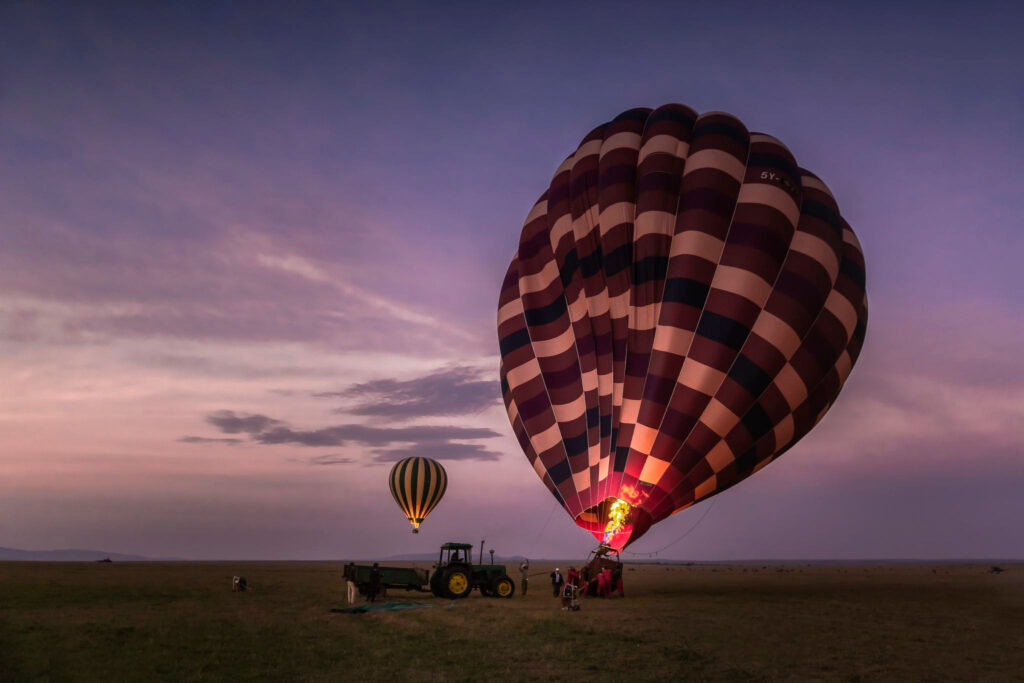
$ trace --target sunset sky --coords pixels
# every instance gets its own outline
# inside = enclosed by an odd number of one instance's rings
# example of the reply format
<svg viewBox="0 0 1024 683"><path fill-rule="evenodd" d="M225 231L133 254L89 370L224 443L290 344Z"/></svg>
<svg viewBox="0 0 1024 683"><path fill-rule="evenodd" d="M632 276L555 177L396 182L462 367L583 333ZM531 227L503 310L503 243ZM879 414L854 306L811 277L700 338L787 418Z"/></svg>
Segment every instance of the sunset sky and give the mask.
<svg viewBox="0 0 1024 683"><path fill-rule="evenodd" d="M1024 266L1024 147L1024 7L1018 3L508 3L357 3L173 3L158 11L149 4L4 2L0 18L0 548L84 548L176 558L328 559L428 552L445 540L480 542L504 555L581 558L596 544L556 504L518 448L499 398L495 320L498 291L526 215L561 161L590 129L626 109L681 101L699 111L724 110L785 142L798 161L828 183L864 248L871 313L864 350L838 402L820 425L778 462L719 496L660 523L629 550L655 552L700 524L661 558L1024 558ZM391 463L412 453L440 459L449 473L449 493L414 537L385 483Z"/></svg>

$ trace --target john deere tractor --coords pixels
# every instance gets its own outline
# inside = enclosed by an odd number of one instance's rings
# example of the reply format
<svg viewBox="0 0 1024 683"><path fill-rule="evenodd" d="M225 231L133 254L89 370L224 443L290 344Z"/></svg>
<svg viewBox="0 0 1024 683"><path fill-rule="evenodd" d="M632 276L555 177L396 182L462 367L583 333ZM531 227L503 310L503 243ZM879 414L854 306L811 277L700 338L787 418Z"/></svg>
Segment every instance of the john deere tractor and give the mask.
<svg viewBox="0 0 1024 683"><path fill-rule="evenodd" d="M431 590L434 595L450 599L466 598L474 588L479 588L482 595L506 598L511 598L515 590L515 584L507 574L505 565L489 564L480 564L473 566L471 558L473 545L460 543L446 543L441 546L439 560L430 581Z"/></svg>

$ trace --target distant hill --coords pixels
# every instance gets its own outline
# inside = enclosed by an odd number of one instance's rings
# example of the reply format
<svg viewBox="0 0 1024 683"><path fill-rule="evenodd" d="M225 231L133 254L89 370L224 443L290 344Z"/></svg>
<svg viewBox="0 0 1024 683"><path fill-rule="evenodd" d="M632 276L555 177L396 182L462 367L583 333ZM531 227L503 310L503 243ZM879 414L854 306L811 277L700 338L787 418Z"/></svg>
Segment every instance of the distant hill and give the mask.
<svg viewBox="0 0 1024 683"><path fill-rule="evenodd" d="M68 549L33 551L0 547L0 561L39 561L43 562L66 561L96 561L108 558L114 562L129 561L149 561L153 559L145 556L115 553L84 549Z"/></svg>

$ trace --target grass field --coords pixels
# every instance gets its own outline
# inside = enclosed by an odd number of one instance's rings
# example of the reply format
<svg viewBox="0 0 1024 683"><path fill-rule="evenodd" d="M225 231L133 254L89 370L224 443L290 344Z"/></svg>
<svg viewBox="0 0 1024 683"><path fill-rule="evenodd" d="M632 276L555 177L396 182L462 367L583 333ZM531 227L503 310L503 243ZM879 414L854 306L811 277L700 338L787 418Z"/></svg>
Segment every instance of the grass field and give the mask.
<svg viewBox="0 0 1024 683"><path fill-rule="evenodd" d="M544 575L534 577L528 596L504 600L474 596L453 604L426 594L393 592L388 599L425 601L439 608L359 615L330 613L330 608L344 606L345 592L338 563L0 563L0 680L446 680L669 680L1024 680L1024 565L1004 565L1004 574L989 574L987 565L918 565L826 567L627 565L625 599L584 600L580 612L561 612ZM253 590L242 594L229 591L232 574L245 574ZM551 568L537 564L532 571L546 573Z"/></svg>

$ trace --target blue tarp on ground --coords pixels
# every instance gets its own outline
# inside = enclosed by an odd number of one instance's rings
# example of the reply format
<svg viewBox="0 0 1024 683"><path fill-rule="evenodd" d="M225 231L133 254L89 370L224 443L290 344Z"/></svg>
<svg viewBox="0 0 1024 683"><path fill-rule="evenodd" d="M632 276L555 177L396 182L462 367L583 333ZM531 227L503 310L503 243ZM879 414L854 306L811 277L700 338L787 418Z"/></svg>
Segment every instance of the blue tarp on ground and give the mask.
<svg viewBox="0 0 1024 683"><path fill-rule="evenodd" d="M389 602L385 603L368 603L348 608L335 608L330 612L339 613L360 614L372 611L395 611L422 608L432 608L439 605L417 602ZM448 607L454 606L454 602L443 606Z"/></svg>

